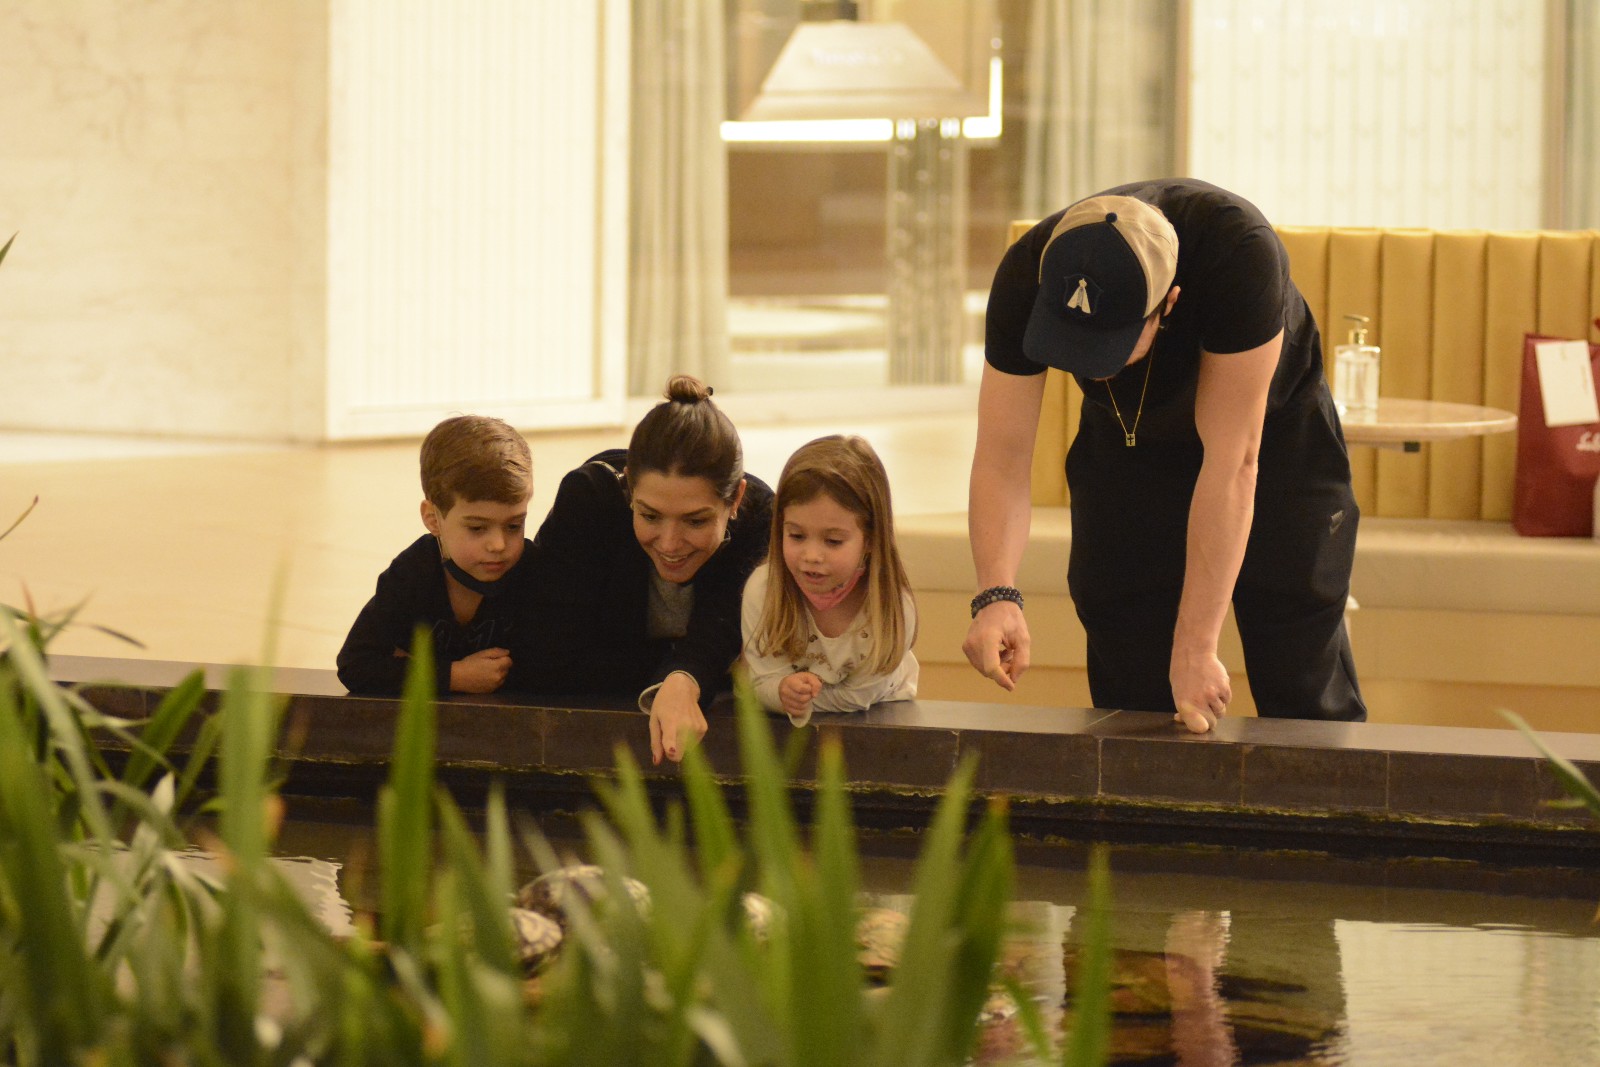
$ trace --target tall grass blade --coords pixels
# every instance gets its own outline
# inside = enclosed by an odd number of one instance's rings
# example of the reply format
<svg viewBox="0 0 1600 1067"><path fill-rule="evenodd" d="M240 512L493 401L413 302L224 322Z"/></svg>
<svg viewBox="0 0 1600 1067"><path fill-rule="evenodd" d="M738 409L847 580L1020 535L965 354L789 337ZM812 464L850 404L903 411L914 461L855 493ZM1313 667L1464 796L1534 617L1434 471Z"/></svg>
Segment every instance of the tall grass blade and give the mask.
<svg viewBox="0 0 1600 1067"><path fill-rule="evenodd" d="M415 634L404 687L389 780L380 795L378 835L381 876L381 932L387 943L415 952L422 948L430 873L433 860L431 809L433 797L433 766L435 750L434 659L429 632L419 627Z"/></svg>
<svg viewBox="0 0 1600 1067"><path fill-rule="evenodd" d="M223 724L218 775L221 812L219 828L230 872L221 923L215 934L216 967L211 968L214 1041L229 1062L240 1065L262 1062L255 1022L261 995L262 953L259 895L275 826L267 777L278 727L278 701L268 693L263 671L239 669L231 673L221 710Z"/></svg>
<svg viewBox="0 0 1600 1067"><path fill-rule="evenodd" d="M209 715L202 720L193 745L190 750L178 779L174 802L176 810L183 810L197 789L200 779L219 747L222 734L223 718L219 715Z"/></svg>
<svg viewBox="0 0 1600 1067"><path fill-rule="evenodd" d="M726 801L714 780L710 766L700 746L690 746L683 761L681 775L695 840L695 852L703 882L709 883L716 874L731 864L737 866L742 864L737 832Z"/></svg>
<svg viewBox="0 0 1600 1067"><path fill-rule="evenodd" d="M445 871L450 875L454 907L460 914L460 926L450 926L448 918L444 918L443 939L453 945L461 941L468 922L473 936L473 947L478 957L501 974L520 976L520 966L512 951L513 933L507 906L508 893L493 886L477 854L477 847L462 815L446 791L440 788L437 795L437 810Z"/></svg>
<svg viewBox="0 0 1600 1067"><path fill-rule="evenodd" d="M951 929L956 910L958 881L949 875L959 867L958 858L976 762L966 758L954 773L938 806L919 857L913 885L914 905L899 964L893 976L873 1061L888 1067L917 1067L945 1062L939 1051L946 1041L946 1016L953 1008L953 973L960 942Z"/></svg>
<svg viewBox="0 0 1600 1067"><path fill-rule="evenodd" d="M791 861L799 854L800 843L790 799L785 785L787 778L779 760L766 715L752 691L745 687L736 687L736 710L742 768L747 795L750 843L761 864L768 894L780 900L793 894Z"/></svg>
<svg viewBox="0 0 1600 1067"><path fill-rule="evenodd" d="M1085 907L1079 913L1084 925L1077 986L1074 991L1071 1034L1064 1047L1063 1067L1101 1067L1109 1058L1111 1029L1110 994L1112 963L1112 945L1110 921L1111 897L1108 848L1097 843L1089 852L1088 891Z"/></svg>
<svg viewBox="0 0 1600 1067"><path fill-rule="evenodd" d="M735 682L736 714L747 805L745 838L756 865L755 887L770 900L783 921L765 947L766 966L757 972L761 979L765 1006L772 1013L777 1033L786 1044L795 1040L796 1030L792 1014L799 991L794 988L792 953L797 940L792 926L800 912L797 874L800 862L800 841L786 784L787 776L779 761L767 717L754 693L740 677ZM791 1046L789 1053L791 1063L795 1054Z"/></svg>
<svg viewBox="0 0 1600 1067"><path fill-rule="evenodd" d="M29 504L23 511L0 535L1 540L8 536L23 522L39 503L39 498L36 494ZM9 249L11 243L9 239L4 249L0 249L0 262L4 259L5 251Z"/></svg>
<svg viewBox="0 0 1600 1067"><path fill-rule="evenodd" d="M449 1052L445 1060L456 1067L512 1067L526 1061L526 1042L521 1029L525 1013L520 994L520 975L500 968L484 967L482 959L459 934L479 906L462 900L459 868L451 867L442 872L438 884L439 914L443 935L436 965L436 978L449 1022Z"/></svg>
<svg viewBox="0 0 1600 1067"><path fill-rule="evenodd" d="M822 744L819 763L819 785L813 837L814 867L798 872L800 906L792 927L794 932L792 993L797 1063L841 1066L854 1062L862 1043L863 968L858 960L855 931L859 866L845 785L844 761L839 741L833 737Z"/></svg>
<svg viewBox="0 0 1600 1067"><path fill-rule="evenodd" d="M503 901L509 899L514 889L514 854L503 785L497 778L491 785L485 812L485 873L491 891Z"/></svg>
<svg viewBox="0 0 1600 1067"><path fill-rule="evenodd" d="M945 1016L945 1043L941 1054L953 1062L963 1062L969 1058L977 1033L974 1023L990 994L994 967L1007 928L1007 913L1013 890L1014 860L1007 824L1007 807L1003 798L991 801L975 836L969 842L953 919L959 943L951 984L950 1006Z"/></svg>
<svg viewBox="0 0 1600 1067"><path fill-rule="evenodd" d="M1594 815L1600 818L1600 793L1577 766L1553 751L1533 729L1521 717L1510 711L1502 710L1501 715L1515 726L1547 760L1560 785L1574 799L1578 801Z"/></svg>
<svg viewBox="0 0 1600 1067"><path fill-rule="evenodd" d="M741 896L749 877L743 852L724 797L700 748L691 748L682 763L682 778L695 829L700 875L698 890L692 883L690 864L653 829L641 837L624 831L639 877L654 889L664 880L678 887L652 909L650 925L652 942L669 941L661 931L676 931L683 923L676 910L698 915L692 934L682 940L682 951L672 962L668 979L677 1002L685 1006L686 1023L722 1064L783 1062L783 1036L764 997L763 966L774 957L767 946L759 945L748 923ZM709 1006L697 998L697 987L709 990ZM641 788L633 792L635 806L646 802ZM648 821L633 818L618 824L648 826ZM618 765L625 768L633 763L626 755ZM673 904L680 896L689 903Z"/></svg>
<svg viewBox="0 0 1600 1067"><path fill-rule="evenodd" d="M68 884L49 800L55 793L42 768L29 757L30 745L21 728L14 692L0 687L0 878L4 878L0 901L9 943L13 940L21 963L10 996L18 997L16 1024L42 1064L77 1062L77 1054L96 1037L104 1024L109 995L88 960L74 901L63 891Z"/></svg>
<svg viewBox="0 0 1600 1067"><path fill-rule="evenodd" d="M115 839L109 815L96 793L97 773L81 728L62 691L49 677L41 650L28 640L10 616L0 612L0 632L9 647L5 660L15 672L22 691L43 713L49 746L61 763L70 800L80 806L78 815L84 822L86 831L95 841L108 842Z"/></svg>
<svg viewBox="0 0 1600 1067"><path fill-rule="evenodd" d="M203 670L196 669L184 677L176 686L168 690L140 733L124 768L121 781L130 788L143 789L157 769L170 769L168 753L198 710L206 692Z"/></svg>
<svg viewBox="0 0 1600 1067"><path fill-rule="evenodd" d="M620 840L591 827L590 846L614 880L624 868L651 888L652 900L648 915L640 918L649 957L659 973L660 1051L665 1063L687 1062L693 1057L698 1039L696 1025L714 1025L697 1011L714 942L720 942L736 885L737 867L727 866L715 872L706 888L697 887L686 844L676 838L673 824L677 821L669 810L666 830L657 828L639 767L625 748L618 746L616 787L596 783L611 821L620 832ZM611 901L623 890L619 881L607 884ZM690 762L690 768L705 764Z"/></svg>

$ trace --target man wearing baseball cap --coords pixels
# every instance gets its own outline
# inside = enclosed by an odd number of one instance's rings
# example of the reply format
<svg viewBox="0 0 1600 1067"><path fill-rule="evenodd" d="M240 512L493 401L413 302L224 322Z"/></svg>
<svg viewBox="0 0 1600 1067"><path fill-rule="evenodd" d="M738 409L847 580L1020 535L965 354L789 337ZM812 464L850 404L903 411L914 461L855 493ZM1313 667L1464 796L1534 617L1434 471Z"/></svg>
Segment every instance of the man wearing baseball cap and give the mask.
<svg viewBox="0 0 1600 1067"><path fill-rule="evenodd" d="M1231 600L1259 715L1339 720L1366 719L1344 622L1358 516L1342 432L1325 377L1317 325L1291 278L1283 244L1257 208L1236 194L1190 178L1120 185L1045 218L1011 247L997 270L989 299L977 445L971 474L969 524L979 587L964 650L977 670L1011 691L1029 664L1030 636L1015 578L1029 529L1031 457L1048 367L1073 374L1085 393L1079 429L1065 461L1073 515L1068 585L1088 637L1089 682L1095 707L1170 712L1196 733L1211 729L1232 698L1229 674L1217 655L1219 634Z"/></svg>

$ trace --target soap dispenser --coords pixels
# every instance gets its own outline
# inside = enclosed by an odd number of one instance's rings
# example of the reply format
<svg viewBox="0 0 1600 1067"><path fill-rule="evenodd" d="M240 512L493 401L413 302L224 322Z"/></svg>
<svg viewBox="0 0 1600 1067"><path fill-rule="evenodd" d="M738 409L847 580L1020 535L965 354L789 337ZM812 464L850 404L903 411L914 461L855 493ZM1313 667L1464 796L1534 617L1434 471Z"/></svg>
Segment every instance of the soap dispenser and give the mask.
<svg viewBox="0 0 1600 1067"><path fill-rule="evenodd" d="M1341 414L1370 414L1376 411L1378 400L1380 351L1379 346L1367 342L1367 333L1370 319L1364 315L1347 314L1343 317L1352 323L1347 343L1336 346L1334 350L1334 369L1333 394L1336 406Z"/></svg>

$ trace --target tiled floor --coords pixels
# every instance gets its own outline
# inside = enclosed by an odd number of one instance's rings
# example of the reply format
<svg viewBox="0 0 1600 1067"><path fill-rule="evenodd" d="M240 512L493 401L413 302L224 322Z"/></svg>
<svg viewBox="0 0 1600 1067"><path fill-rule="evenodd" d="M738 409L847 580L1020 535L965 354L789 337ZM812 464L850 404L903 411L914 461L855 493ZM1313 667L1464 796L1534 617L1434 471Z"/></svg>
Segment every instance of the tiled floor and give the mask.
<svg viewBox="0 0 1600 1067"><path fill-rule="evenodd" d="M293 667L328 667L381 568L421 532L415 441L320 447L284 447L145 439L0 434L0 531L38 496L38 506L0 545L0 603L32 602L39 611L60 611L81 605L80 621L125 632L144 644L136 649L89 625L77 625L55 640L56 652L199 662L267 662ZM772 483L793 448L823 433L852 432L867 436L885 458L899 514L962 510L975 432L975 415L959 414L741 424L748 469ZM561 475L599 449L626 445L626 430L530 434L535 470L534 517L547 510Z"/></svg>

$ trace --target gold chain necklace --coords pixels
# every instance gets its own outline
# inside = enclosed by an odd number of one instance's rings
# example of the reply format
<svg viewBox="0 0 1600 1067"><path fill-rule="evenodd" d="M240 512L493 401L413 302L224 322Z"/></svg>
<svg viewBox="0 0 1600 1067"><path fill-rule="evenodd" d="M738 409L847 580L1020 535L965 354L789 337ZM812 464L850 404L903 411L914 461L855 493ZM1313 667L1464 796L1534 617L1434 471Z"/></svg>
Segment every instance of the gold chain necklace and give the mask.
<svg viewBox="0 0 1600 1067"><path fill-rule="evenodd" d="M1104 381L1118 422L1124 434L1126 447L1134 447L1136 443L1136 434L1153 366L1155 348L1152 343L1147 359L1147 370L1133 426L1131 431L1123 420L1110 384L1110 378Z"/></svg>

